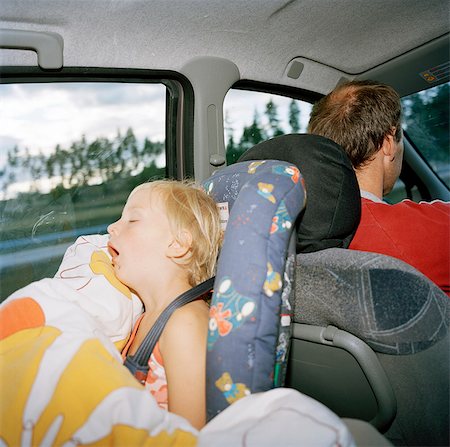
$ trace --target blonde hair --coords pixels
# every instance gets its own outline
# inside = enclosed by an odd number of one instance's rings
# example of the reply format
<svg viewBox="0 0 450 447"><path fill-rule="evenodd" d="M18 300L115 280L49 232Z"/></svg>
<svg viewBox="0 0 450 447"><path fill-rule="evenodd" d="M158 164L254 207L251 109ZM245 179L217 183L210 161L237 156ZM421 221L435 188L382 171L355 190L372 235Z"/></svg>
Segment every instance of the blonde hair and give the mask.
<svg viewBox="0 0 450 447"><path fill-rule="evenodd" d="M186 230L192 234L192 243L187 255L176 260L180 265L184 265L188 271L188 281L192 287L214 276L218 255L222 241L222 234L218 209L216 203L212 197L208 196L201 186L192 181L158 180L139 185L131 192L130 196L139 190L149 189L160 194L161 202L164 206L171 230L175 238L180 242L182 241L182 233Z"/></svg>

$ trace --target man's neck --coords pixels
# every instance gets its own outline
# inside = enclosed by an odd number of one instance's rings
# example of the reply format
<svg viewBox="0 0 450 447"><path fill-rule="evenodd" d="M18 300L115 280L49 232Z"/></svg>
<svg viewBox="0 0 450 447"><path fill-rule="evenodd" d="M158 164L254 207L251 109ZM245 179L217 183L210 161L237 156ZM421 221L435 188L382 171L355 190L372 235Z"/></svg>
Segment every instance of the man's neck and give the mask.
<svg viewBox="0 0 450 447"><path fill-rule="evenodd" d="M360 192L361 199L362 198L364 198L369 200L373 202L380 203L386 203L378 197L371 193L367 191L361 189Z"/></svg>
<svg viewBox="0 0 450 447"><path fill-rule="evenodd" d="M380 200L384 199L383 198L383 179L378 176L376 170L375 172L368 167L366 167L361 169L355 170L356 175L358 183L360 190L365 191L375 196Z"/></svg>

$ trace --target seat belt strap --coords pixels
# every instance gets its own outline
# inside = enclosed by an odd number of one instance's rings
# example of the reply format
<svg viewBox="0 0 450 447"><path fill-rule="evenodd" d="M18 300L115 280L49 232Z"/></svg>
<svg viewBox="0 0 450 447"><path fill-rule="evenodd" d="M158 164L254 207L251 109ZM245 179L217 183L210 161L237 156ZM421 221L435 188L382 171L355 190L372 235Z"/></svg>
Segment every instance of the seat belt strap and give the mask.
<svg viewBox="0 0 450 447"><path fill-rule="evenodd" d="M212 291L215 277L212 277L185 292L179 296L167 306L158 318L146 336L134 355L128 355L125 360L124 364L137 379L137 380L144 384L149 371L148 363L151 355L156 345L167 322L172 314L176 309L197 299L206 293Z"/></svg>

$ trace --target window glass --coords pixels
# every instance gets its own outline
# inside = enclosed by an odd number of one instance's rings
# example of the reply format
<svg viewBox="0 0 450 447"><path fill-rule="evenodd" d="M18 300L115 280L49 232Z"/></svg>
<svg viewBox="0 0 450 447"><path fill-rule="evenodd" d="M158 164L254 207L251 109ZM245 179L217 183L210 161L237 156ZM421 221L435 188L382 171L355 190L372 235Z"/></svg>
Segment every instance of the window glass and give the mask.
<svg viewBox="0 0 450 447"><path fill-rule="evenodd" d="M165 177L165 114L166 88L163 84L103 83L50 83L0 84L0 222L0 299L4 299L13 291L32 281L53 276L67 247L81 234L104 233L108 224L118 219L127 196L134 186L150 179Z"/></svg>
<svg viewBox="0 0 450 447"><path fill-rule="evenodd" d="M279 135L290 133L306 132L312 105L306 102L277 95L259 92L239 90L230 90L225 98L224 105L225 127L225 137L227 164L235 163L242 154L248 149L260 142Z"/></svg>
<svg viewBox="0 0 450 447"><path fill-rule="evenodd" d="M404 118L404 127L409 137L413 142L424 157L443 181L450 187L450 153L449 130L449 89L450 83L446 83L403 98L402 103Z"/></svg>
<svg viewBox="0 0 450 447"><path fill-rule="evenodd" d="M411 200L416 202L420 202L423 198L416 184L411 186L408 190L404 182L401 178L398 178L391 192L382 199L391 204L398 203L407 198Z"/></svg>

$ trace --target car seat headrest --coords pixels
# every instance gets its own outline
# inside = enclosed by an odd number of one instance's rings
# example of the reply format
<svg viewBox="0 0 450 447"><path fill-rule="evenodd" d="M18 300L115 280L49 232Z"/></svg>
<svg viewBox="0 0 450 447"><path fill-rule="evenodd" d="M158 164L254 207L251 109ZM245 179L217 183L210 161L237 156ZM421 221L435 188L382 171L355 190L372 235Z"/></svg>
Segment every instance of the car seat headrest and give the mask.
<svg viewBox="0 0 450 447"><path fill-rule="evenodd" d="M284 160L297 166L300 170L304 179L308 200L297 230L297 252L312 252L333 247L348 248L359 224L361 212L361 202L359 189L356 177L350 161L343 149L337 144L325 137L309 134L290 134L272 138L256 145L241 156L239 161L271 159Z"/></svg>
<svg viewBox="0 0 450 447"><path fill-rule="evenodd" d="M210 310L207 358L206 394L208 419L212 418L229 405L247 394L268 390L283 383L282 377L287 358L292 310L289 300L292 291L295 257L295 247L292 243L292 253L288 257L291 236L295 227L295 221L306 203L302 175L294 165L282 161L267 160L238 163L220 170L204 182L204 189L212 196L222 209L230 208L223 244L218 261L217 270Z"/></svg>

